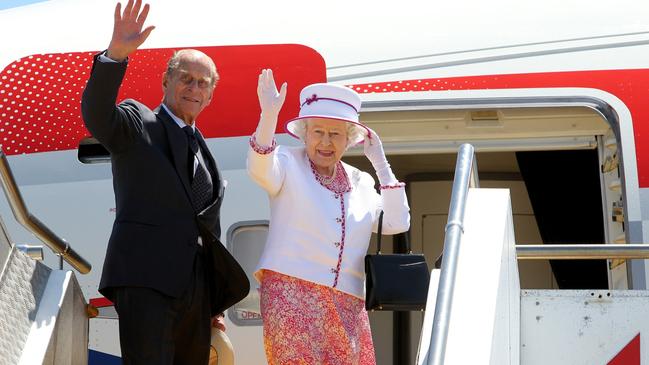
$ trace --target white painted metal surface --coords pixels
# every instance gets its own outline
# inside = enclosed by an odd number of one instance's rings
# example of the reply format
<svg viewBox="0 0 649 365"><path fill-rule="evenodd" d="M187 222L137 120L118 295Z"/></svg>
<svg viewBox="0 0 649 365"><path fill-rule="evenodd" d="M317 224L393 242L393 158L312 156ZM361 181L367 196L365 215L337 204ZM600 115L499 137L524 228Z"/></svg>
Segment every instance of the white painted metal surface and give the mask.
<svg viewBox="0 0 649 365"><path fill-rule="evenodd" d="M522 2L513 0L438 2L415 0L396 2L381 0L370 3L334 1L315 10L303 2L291 0L281 2L247 1L218 2L206 0L184 1L180 7L176 1L150 0L151 10L148 21L157 27L144 46L148 48L175 46L287 43L308 44L323 54L329 67L345 67L334 71L337 76L359 70L369 71L407 65L535 51L549 48L564 49L578 45L595 45L603 43L644 40L647 36L639 35L567 42L551 45L538 44L514 49L485 49L507 45L646 31L647 2L639 0L620 0L595 4L586 0L531 2ZM2 41L7 45L0 56L0 67L25 54L59 52L61 43L74 50L97 50L107 46L110 39L114 1L52 0L31 5L2 11L7 15L0 24L0 33L13 35ZM595 50L581 53L588 55L588 62L568 54L551 54L536 62L523 59L489 62L491 73L529 72L553 70L638 68L647 67L644 47L627 47L625 56L608 57L606 52ZM455 67L440 67L439 76L482 74L485 66L469 64ZM427 55L474 49L483 49L465 54L432 57ZM417 77L417 72L410 72L409 78ZM181 28L191 25L191 31Z"/></svg>
<svg viewBox="0 0 649 365"><path fill-rule="evenodd" d="M19 360L28 337L30 333L36 311L41 300L52 270L27 256L14 246L9 255L0 274L0 364L16 364Z"/></svg>
<svg viewBox="0 0 649 365"><path fill-rule="evenodd" d="M19 362L20 365L49 364L73 365L87 363L88 319L86 312L85 300L72 271L65 271L55 270L50 274L48 282L35 314L30 331Z"/></svg>
<svg viewBox="0 0 649 365"><path fill-rule="evenodd" d="M519 296L520 290L513 229L509 191L505 189L470 189L466 209L464 225L464 234L461 242L445 359L445 364L472 364L515 365L519 364Z"/></svg>
<svg viewBox="0 0 649 365"><path fill-rule="evenodd" d="M416 361L417 365L422 365L427 363L430 346L434 309L435 311L438 282L439 284L440 270L438 269L432 269L431 274L424 318L422 327L419 347Z"/></svg>
<svg viewBox="0 0 649 365"><path fill-rule="evenodd" d="M649 334L649 291L560 290L523 290L521 297L521 364L528 365L580 365L607 364L640 333L640 364L649 363L649 351L647 351L647 338L645 334Z"/></svg>

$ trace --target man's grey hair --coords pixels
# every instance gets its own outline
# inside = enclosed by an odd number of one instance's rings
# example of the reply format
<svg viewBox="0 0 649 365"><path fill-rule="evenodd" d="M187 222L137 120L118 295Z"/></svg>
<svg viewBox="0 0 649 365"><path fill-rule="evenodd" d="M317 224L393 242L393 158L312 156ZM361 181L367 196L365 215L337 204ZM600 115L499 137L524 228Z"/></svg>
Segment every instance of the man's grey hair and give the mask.
<svg viewBox="0 0 649 365"><path fill-rule="evenodd" d="M211 86L214 87L219 79L219 74L218 74L216 66L211 58L204 53L198 50L192 49L183 49L174 52L174 53L168 61L167 65L166 74L171 75L177 71L180 67L181 59L185 56L196 58L204 57L208 61L208 65L210 70Z"/></svg>
<svg viewBox="0 0 649 365"><path fill-rule="evenodd" d="M353 141L357 140L358 137L363 134L363 129L352 123L346 123L347 141L346 150L354 145ZM306 141L307 122L309 118L294 121L294 132L302 141Z"/></svg>

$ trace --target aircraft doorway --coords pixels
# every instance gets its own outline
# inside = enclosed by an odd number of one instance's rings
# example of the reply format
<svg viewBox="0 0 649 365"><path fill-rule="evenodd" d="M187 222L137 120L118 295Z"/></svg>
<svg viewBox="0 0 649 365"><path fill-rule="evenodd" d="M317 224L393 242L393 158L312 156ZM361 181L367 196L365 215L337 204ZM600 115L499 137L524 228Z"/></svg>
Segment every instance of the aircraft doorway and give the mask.
<svg viewBox="0 0 649 365"><path fill-rule="evenodd" d="M611 221L606 219L611 199L603 189L604 141L612 136L610 126L598 113L586 108L521 108L477 114L498 117L498 121L491 120L484 128L477 127L473 118L476 114L469 110L404 111L368 113L360 117L382 137L389 161L399 179L406 182L411 211L410 241L414 252L423 252L431 269L442 250L457 150L461 141L477 141L477 159L481 188L510 188L516 243L520 244L563 243L612 243ZM519 265L521 288L550 289L603 288L612 287L607 261L553 262L534 260L520 260ZM415 361L423 318L423 313L372 312L370 316L378 364L407 364ZM360 150L353 151L343 160L365 171L373 171ZM387 250L391 247L399 253L404 238L398 235L384 240ZM398 129L395 120L406 120ZM369 251L375 250L374 237ZM621 194L612 199L622 201Z"/></svg>
<svg viewBox="0 0 649 365"><path fill-rule="evenodd" d="M592 150L575 151L478 153L477 157L481 187L510 189L516 240L517 244L540 244L551 239L556 242L585 243L603 242L603 226L601 209L600 184L597 172L597 150ZM390 156L389 160L398 176L407 182L411 213L411 229L409 233L414 252L424 252L430 269L442 251L456 155L450 154L412 155ZM551 264L547 261L528 260L519 262L521 288L549 289L568 288L607 288L606 261L592 261L580 262L568 261ZM378 364L411 363L415 359L423 317L423 313L372 312L371 317ZM549 160L579 163L580 168L565 168L565 179L547 173L549 169L558 167ZM384 237L387 247L398 250L403 237ZM361 157L347 158L349 162L370 172ZM578 216L579 230L575 229L570 216ZM374 238L369 251L375 250ZM582 173L590 169L595 172L590 174ZM523 160L523 173L519 166Z"/></svg>

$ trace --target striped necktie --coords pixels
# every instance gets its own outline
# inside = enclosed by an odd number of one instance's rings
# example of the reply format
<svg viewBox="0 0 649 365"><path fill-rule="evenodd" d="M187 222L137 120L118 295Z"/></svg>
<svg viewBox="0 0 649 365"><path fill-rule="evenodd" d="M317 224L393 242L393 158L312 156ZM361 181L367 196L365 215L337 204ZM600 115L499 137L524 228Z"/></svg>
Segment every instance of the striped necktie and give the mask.
<svg viewBox="0 0 649 365"><path fill-rule="evenodd" d="M189 153L194 159L190 158L190 177L192 193L192 198L194 206L196 212L199 212L206 208L212 200L213 194L213 184L212 179L204 164L205 162L202 156L196 136L193 128L189 126L185 126L182 130L187 134L189 146ZM197 159L198 164L194 163Z"/></svg>

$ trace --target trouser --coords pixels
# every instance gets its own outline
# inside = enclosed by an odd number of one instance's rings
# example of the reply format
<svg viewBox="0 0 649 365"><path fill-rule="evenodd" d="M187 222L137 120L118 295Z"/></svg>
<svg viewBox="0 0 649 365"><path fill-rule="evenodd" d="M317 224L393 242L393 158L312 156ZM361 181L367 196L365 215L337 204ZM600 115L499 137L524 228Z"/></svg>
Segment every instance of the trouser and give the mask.
<svg viewBox="0 0 649 365"><path fill-rule="evenodd" d="M119 316L119 331L123 365L164 365L207 364L209 359L211 325L209 295L205 272L205 266L202 250L195 256L192 278L185 292L178 298L170 297L150 288L138 287L122 287L114 288L115 307Z"/></svg>

